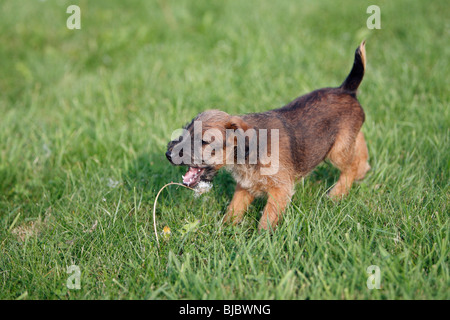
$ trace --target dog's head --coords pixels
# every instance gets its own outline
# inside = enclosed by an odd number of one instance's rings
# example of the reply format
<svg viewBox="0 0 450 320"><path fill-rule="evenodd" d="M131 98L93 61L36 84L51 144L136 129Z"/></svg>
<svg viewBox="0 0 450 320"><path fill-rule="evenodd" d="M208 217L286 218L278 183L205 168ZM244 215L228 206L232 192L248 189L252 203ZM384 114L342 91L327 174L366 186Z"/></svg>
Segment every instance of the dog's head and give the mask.
<svg viewBox="0 0 450 320"><path fill-rule="evenodd" d="M176 134L176 138L169 142L166 154L167 159L174 165L179 165L188 166L188 171L183 177L183 184L194 188L200 181L211 182L219 169L223 166L232 162L235 158L235 145L236 139L228 134L227 130L240 131L242 132L248 130L248 125L241 117L233 116L218 110L210 110L199 114L187 125L183 128L181 133Z"/></svg>

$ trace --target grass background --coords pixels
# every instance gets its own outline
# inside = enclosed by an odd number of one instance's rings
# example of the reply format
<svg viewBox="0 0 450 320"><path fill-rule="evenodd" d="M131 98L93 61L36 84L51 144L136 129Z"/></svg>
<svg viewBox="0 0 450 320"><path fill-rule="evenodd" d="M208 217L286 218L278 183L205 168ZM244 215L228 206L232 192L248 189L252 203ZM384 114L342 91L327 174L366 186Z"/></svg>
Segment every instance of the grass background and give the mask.
<svg viewBox="0 0 450 320"><path fill-rule="evenodd" d="M449 90L449 7L447 1L345 1L345 5L336 1L205 1L22 1L4 0L0 7L0 299L445 299L449 299ZM367 72L358 95L366 113L365 133L368 144L372 170L341 204L333 204L324 194L337 180L338 172L325 163L300 183L282 224L273 236L255 231L265 201L256 201L240 227L221 227L223 214L235 185L229 174L221 171L211 192L197 199L185 188L168 187L161 195L157 209L158 231L169 225L172 235L157 248L151 215L156 192L169 181L180 181L184 169L170 166L163 154L172 132L204 109L219 108L231 113L257 112L280 106L316 88L340 85L352 66L354 49L362 39L367 39ZM67 7L73 3L81 7L81 30L66 29ZM375 3L381 8L381 30L368 30L366 8ZM375 264L381 269L381 290L368 290L366 268ZM69 290L66 286L69 265L79 265L81 272L81 290Z"/></svg>

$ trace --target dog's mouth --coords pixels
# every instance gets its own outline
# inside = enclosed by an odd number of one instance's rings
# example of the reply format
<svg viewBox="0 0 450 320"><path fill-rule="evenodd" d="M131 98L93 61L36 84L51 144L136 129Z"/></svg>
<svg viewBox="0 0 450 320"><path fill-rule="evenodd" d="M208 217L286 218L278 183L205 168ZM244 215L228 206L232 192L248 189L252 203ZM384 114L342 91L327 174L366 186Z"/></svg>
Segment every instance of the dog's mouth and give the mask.
<svg viewBox="0 0 450 320"><path fill-rule="evenodd" d="M201 180L203 174L206 168L189 167L187 173L182 177L183 179L183 184L189 187L193 187L197 185Z"/></svg>

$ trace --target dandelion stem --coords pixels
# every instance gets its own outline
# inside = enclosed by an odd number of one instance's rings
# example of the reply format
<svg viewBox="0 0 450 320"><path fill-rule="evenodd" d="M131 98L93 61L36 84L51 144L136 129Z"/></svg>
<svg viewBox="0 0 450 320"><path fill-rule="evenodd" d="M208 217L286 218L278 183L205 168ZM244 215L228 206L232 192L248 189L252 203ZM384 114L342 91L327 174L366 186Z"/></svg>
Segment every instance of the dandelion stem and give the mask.
<svg viewBox="0 0 450 320"><path fill-rule="evenodd" d="M170 182L162 187L157 194L157 196L156 196L153 208L153 218L154 230L157 242L158 247L159 249L159 240L157 232L156 221L156 206L158 198L163 189L170 185L178 185L194 191L195 191L194 189L184 185L180 183L172 182Z"/></svg>

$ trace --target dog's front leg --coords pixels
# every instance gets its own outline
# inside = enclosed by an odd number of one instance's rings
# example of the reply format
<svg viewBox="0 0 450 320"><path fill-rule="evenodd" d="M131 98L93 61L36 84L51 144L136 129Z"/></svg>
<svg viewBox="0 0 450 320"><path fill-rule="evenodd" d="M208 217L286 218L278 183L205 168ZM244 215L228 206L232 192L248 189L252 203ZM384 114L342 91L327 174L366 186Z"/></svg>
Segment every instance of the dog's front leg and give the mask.
<svg viewBox="0 0 450 320"><path fill-rule="evenodd" d="M292 193L287 190L283 188L273 188L268 191L268 199L262 216L259 225L259 230L274 230L276 227L286 207L289 203L292 195Z"/></svg>
<svg viewBox="0 0 450 320"><path fill-rule="evenodd" d="M228 208L227 213L224 219L224 222L231 223L234 225L242 221L243 216L246 211L253 200L254 196L245 189L238 183L237 183L234 195L232 200Z"/></svg>

